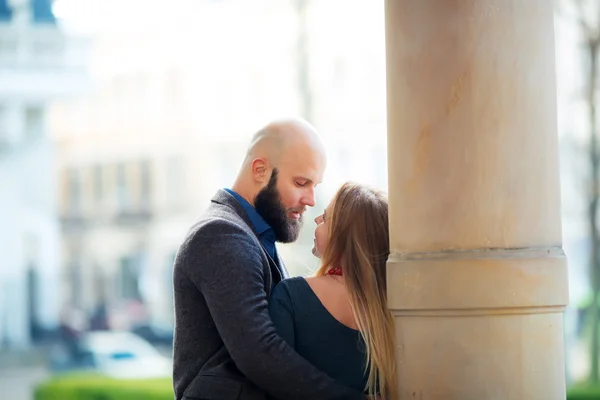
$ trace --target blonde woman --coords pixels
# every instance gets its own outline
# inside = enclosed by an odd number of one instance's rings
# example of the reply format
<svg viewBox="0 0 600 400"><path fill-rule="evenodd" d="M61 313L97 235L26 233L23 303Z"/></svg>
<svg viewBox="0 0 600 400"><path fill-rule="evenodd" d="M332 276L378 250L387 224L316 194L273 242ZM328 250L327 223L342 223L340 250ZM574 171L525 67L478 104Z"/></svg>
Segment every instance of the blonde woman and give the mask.
<svg viewBox="0 0 600 400"><path fill-rule="evenodd" d="M275 287L270 302L270 314L279 334L301 355L318 368L333 378L347 385L364 391L371 396L387 400L398 398L398 386L396 372L393 318L387 306L385 266L389 251L388 202L383 193L358 184L346 183L340 188L323 214L316 218L315 240L313 254L321 259L321 265L314 277L305 278L299 277L284 280Z"/></svg>

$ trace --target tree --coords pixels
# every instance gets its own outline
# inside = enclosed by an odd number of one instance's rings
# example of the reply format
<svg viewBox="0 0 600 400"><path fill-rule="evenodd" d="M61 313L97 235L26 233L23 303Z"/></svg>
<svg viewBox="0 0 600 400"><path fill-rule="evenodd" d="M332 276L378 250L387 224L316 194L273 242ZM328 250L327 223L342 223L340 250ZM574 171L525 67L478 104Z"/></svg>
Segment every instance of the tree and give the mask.
<svg viewBox="0 0 600 400"><path fill-rule="evenodd" d="M586 210L591 247L589 258L589 268L592 291L592 302L588 311L592 324L591 347L590 355L591 359L590 381L597 384L600 380L599 371L599 352L600 348L599 337L599 324L600 320L598 304L600 300L600 233L598 217L598 206L600 195L600 150L598 145L597 102L598 76L598 59L600 47L600 5L597 0L569 0L566 5L573 11L572 16L578 27L582 43L582 64L584 68L584 89L582 95L585 101L588 124L588 141L585 149L589 171L587 175ZM564 7L561 11L565 11Z"/></svg>

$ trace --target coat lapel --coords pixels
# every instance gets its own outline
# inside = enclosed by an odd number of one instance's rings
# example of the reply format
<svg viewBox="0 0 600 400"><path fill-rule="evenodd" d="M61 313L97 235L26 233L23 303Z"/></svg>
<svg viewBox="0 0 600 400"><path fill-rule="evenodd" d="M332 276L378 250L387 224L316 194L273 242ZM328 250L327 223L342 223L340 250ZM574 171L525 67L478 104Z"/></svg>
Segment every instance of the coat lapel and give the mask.
<svg viewBox="0 0 600 400"><path fill-rule="evenodd" d="M277 257L277 263L276 263L279 267L278 269L281 275L282 279L286 279L289 278L289 274L285 265L282 258L279 255L279 253L276 249L275 254L276 259Z"/></svg>
<svg viewBox="0 0 600 400"><path fill-rule="evenodd" d="M267 257L269 261L269 264L273 278L273 283L276 284L282 280L284 275L282 271L279 267L278 265L271 257L263 246L263 251ZM275 254L277 258L277 251Z"/></svg>

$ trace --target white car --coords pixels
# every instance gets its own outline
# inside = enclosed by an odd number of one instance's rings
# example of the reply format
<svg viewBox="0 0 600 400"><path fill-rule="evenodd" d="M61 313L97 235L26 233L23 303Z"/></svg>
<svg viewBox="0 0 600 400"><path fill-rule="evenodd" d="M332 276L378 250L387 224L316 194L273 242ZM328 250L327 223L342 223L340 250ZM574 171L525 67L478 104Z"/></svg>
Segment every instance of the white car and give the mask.
<svg viewBox="0 0 600 400"><path fill-rule="evenodd" d="M61 362L60 370L64 371L83 370L89 370L111 377L125 379L138 379L162 377L170 377L172 373L172 360L164 356L152 345L141 337L130 332L112 331L97 331L85 333L79 340L77 355Z"/></svg>

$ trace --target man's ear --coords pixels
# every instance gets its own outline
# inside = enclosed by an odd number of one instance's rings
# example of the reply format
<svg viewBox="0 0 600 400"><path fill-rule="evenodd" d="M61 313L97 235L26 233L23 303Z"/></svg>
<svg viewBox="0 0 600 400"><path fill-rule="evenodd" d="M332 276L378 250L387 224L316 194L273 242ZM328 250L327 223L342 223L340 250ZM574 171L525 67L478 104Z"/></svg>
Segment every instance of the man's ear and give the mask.
<svg viewBox="0 0 600 400"><path fill-rule="evenodd" d="M267 173L268 171L268 162L265 158L257 158L253 160L251 165L253 178L256 182L263 183L267 182L269 177Z"/></svg>

